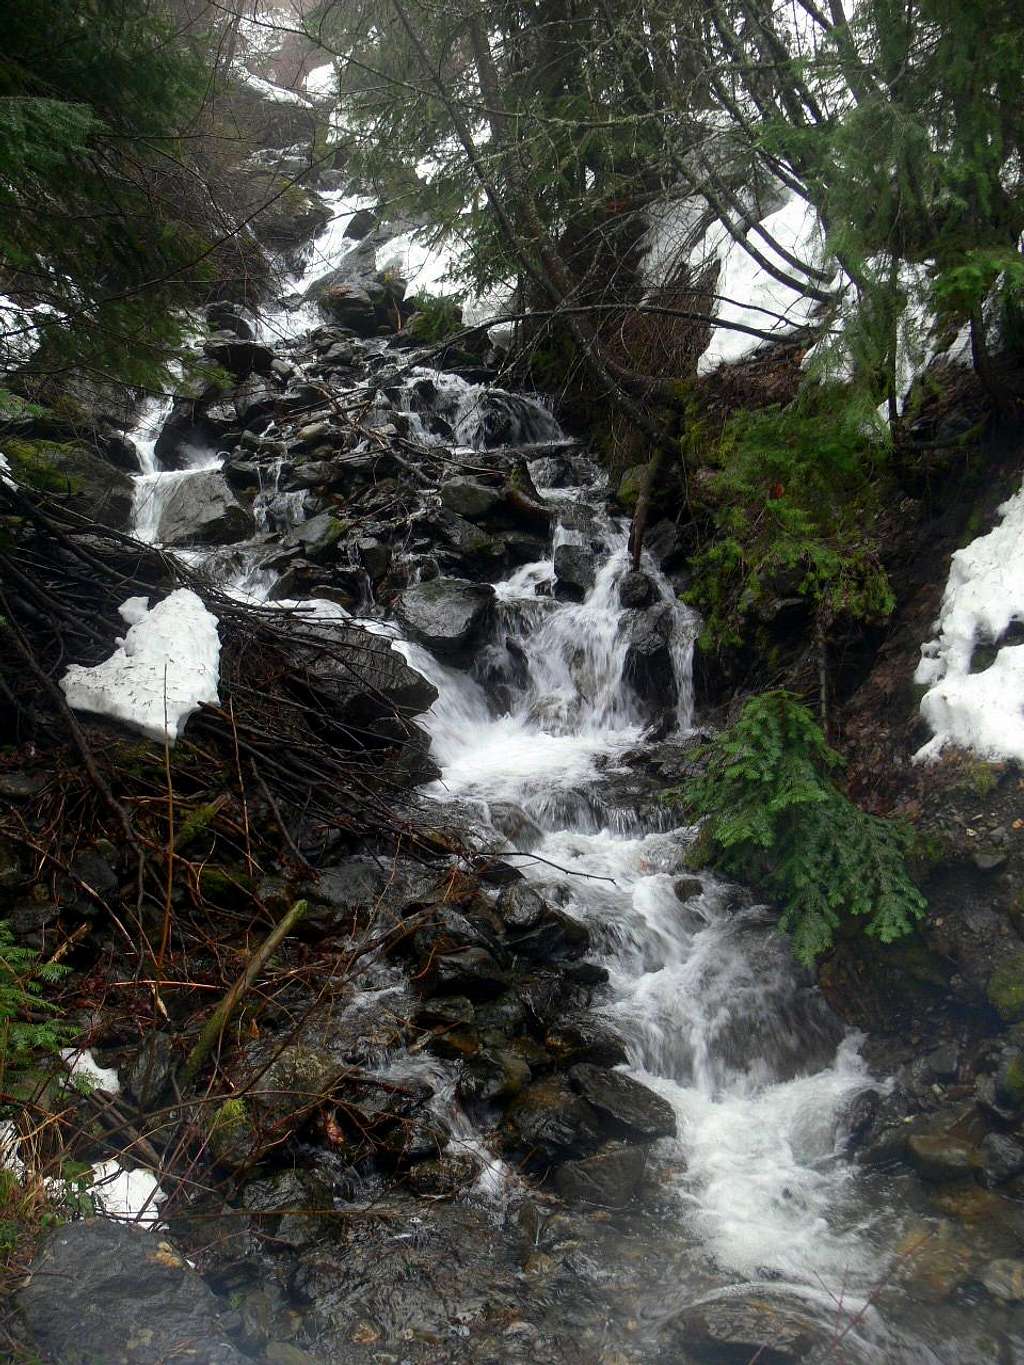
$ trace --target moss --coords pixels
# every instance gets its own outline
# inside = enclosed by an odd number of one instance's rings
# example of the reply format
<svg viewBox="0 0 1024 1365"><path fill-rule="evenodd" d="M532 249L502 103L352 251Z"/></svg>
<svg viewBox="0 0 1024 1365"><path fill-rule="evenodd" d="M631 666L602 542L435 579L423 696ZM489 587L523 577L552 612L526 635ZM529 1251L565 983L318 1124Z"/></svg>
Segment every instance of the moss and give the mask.
<svg viewBox="0 0 1024 1365"><path fill-rule="evenodd" d="M225 1101L215 1113L208 1134L209 1145L215 1159L229 1165L242 1164L253 1149L255 1138L255 1131L246 1103L240 1098L233 1098Z"/></svg>
<svg viewBox="0 0 1024 1365"><path fill-rule="evenodd" d="M240 870L208 865L203 867L200 876L200 890L204 899L221 904L232 904L248 898L255 888L255 882L253 878Z"/></svg>
<svg viewBox="0 0 1024 1365"><path fill-rule="evenodd" d="M999 1081L1000 1090L1008 1098L1012 1099L1018 1108L1024 1108L1024 1056L1016 1056L1011 1058L1001 1070Z"/></svg>
<svg viewBox="0 0 1024 1365"><path fill-rule="evenodd" d="M174 850L178 854L191 843L210 823L217 813L218 806L214 804L208 804L199 807L189 815L179 828L174 841Z"/></svg>
<svg viewBox="0 0 1024 1365"><path fill-rule="evenodd" d="M626 511L632 513L636 507L647 471L648 463L634 465L626 469L621 477L616 494L616 502Z"/></svg>
<svg viewBox="0 0 1024 1365"><path fill-rule="evenodd" d="M4 452L10 461L16 481L41 491L62 492L69 490L73 492L79 491L80 483L72 474L63 471L61 467L83 453L82 448L74 443L63 443L41 440L29 440L7 437L4 442Z"/></svg>
<svg viewBox="0 0 1024 1365"><path fill-rule="evenodd" d="M997 966L989 979L987 990L988 1000L1004 1022L1013 1024L1024 1020L1024 951L1012 954Z"/></svg>

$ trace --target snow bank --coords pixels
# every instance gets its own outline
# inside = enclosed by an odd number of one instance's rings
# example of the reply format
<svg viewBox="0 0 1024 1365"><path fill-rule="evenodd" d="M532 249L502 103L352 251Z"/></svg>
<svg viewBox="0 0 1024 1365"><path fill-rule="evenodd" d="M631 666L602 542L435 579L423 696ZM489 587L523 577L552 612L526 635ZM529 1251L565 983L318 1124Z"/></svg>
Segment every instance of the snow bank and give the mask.
<svg viewBox="0 0 1024 1365"><path fill-rule="evenodd" d="M813 322L819 304L770 275L722 226L716 224L690 260L698 268L710 260L709 244L721 263L715 291L721 298L715 311L722 323L737 323L777 335L781 338ZM814 206L793 193L782 207L762 220L760 225L782 248L812 268L824 269L827 259L823 231ZM718 325L698 363L698 374L707 374L723 363L736 363L766 344L760 338ZM782 258L757 232L747 233L751 245L775 267L798 280L801 273Z"/></svg>
<svg viewBox="0 0 1024 1365"><path fill-rule="evenodd" d="M215 618L195 592L178 588L150 610L148 597L129 598L120 608L121 617L131 627L110 659L91 668L77 665L70 666L60 683L71 708L124 722L150 738L174 744L188 718L205 702L218 704L220 642Z"/></svg>
<svg viewBox="0 0 1024 1365"><path fill-rule="evenodd" d="M337 79L333 62L328 62L317 66L309 71L303 83L307 94L312 98L333 96L337 88Z"/></svg>
<svg viewBox="0 0 1024 1365"><path fill-rule="evenodd" d="M915 761L933 761L948 744L970 750L988 759L1024 759L1024 645L1003 645L991 666L980 673L969 671L976 644L996 642L1013 621L1024 621L1024 488L999 508L1002 520L993 530L954 553L933 640L924 645L914 681L929 687L921 702L921 713L933 732L933 738L915 753Z"/></svg>

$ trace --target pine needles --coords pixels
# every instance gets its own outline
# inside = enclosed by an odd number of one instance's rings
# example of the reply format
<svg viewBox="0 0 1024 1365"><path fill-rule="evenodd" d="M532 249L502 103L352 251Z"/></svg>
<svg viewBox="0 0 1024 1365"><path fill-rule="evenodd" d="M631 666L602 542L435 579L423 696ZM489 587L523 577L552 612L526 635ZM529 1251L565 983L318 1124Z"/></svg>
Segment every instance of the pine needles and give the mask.
<svg viewBox="0 0 1024 1365"><path fill-rule="evenodd" d="M737 722L707 746L708 768L676 793L706 820L694 857L758 887L782 905L781 925L792 936L795 955L808 966L830 946L844 916L864 919L868 934L888 943L908 933L925 912L926 902L909 877L906 864L914 833L902 824L863 812L843 794L832 777L843 761L828 745L810 711L789 693L772 690L747 702Z"/></svg>

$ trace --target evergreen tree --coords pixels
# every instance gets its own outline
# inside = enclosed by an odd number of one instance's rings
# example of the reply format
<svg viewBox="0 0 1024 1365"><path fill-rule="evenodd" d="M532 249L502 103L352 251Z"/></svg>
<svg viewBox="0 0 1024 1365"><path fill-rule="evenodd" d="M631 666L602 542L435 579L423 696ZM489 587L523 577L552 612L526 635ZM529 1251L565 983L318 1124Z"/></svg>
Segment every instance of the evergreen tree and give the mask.
<svg viewBox="0 0 1024 1365"><path fill-rule="evenodd" d="M0 60L0 291L19 306L0 311L0 363L25 391L43 388L75 372L152 387L161 383L182 339L181 305L200 294L212 276L209 196L191 164L186 137L195 133L211 74L192 41L197 29L182 31L160 0L21 0L6 13Z"/></svg>

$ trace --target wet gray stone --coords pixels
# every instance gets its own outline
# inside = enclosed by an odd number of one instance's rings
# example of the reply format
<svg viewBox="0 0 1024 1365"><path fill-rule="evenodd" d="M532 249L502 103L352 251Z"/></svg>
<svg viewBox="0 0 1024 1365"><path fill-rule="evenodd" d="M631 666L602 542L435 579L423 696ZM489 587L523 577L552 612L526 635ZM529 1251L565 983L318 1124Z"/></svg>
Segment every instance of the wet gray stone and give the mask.
<svg viewBox="0 0 1024 1365"><path fill-rule="evenodd" d="M449 662L466 663L471 659L475 647L481 643L491 614L494 590L491 586L462 579L440 577L407 589L398 598L394 608L396 616L410 638L425 646L440 658Z"/></svg>
<svg viewBox="0 0 1024 1365"><path fill-rule="evenodd" d="M62 1226L48 1237L32 1262L30 1282L18 1294L18 1304L41 1351L57 1365L149 1365L170 1359L202 1361L204 1365L247 1365L248 1358L229 1340L223 1324L223 1304L161 1234L99 1218Z"/></svg>

